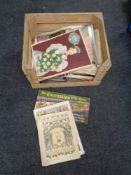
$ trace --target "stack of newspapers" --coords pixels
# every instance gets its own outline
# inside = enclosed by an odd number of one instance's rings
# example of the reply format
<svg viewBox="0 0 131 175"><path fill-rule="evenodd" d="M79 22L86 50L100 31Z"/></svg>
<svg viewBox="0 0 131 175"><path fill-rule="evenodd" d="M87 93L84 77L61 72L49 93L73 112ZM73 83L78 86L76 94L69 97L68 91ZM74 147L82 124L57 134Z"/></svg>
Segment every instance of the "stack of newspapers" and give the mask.
<svg viewBox="0 0 131 175"><path fill-rule="evenodd" d="M94 78L100 65L102 64L101 44L99 32L98 28L94 28L92 24L82 24L80 25L72 25L61 28L50 32L42 33L38 35L33 39L32 44L32 65L34 68L39 81L41 82L46 81L71 81L76 80L87 81L92 81Z"/></svg>
<svg viewBox="0 0 131 175"><path fill-rule="evenodd" d="M90 103L90 99L86 97L82 97L71 95L63 94L52 92L42 90L40 91L39 91L35 106L34 113L36 124L38 131L40 149L42 166L47 166L58 163L77 159L81 158L81 157L85 152L82 145L78 130L76 125L76 121L79 122L87 123L88 119L88 115ZM77 107L80 106L80 108Z"/></svg>

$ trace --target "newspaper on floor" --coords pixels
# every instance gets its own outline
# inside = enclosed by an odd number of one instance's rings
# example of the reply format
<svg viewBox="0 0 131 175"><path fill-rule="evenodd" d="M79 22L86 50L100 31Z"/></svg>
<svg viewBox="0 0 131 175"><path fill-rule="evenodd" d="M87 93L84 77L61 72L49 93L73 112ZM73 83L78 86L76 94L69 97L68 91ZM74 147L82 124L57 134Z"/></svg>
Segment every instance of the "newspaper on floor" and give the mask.
<svg viewBox="0 0 131 175"><path fill-rule="evenodd" d="M35 109L47 106L58 103L63 101L67 101L67 99L70 103L74 118L75 118L75 121L82 123L88 124L88 119L90 104L90 98L84 97L73 95L66 94L62 93L47 91L43 90L39 90L35 106Z"/></svg>
<svg viewBox="0 0 131 175"><path fill-rule="evenodd" d="M34 110L34 114L36 122L37 125L37 118L39 118L39 116L44 115L50 114L53 113L57 113L67 111L69 111L73 117L73 121L74 121L73 123L77 137L79 150L80 150L80 154L83 155L85 152L83 148L83 146L81 142L80 135L79 137L78 129L77 129L73 114L72 113L72 112L69 101L64 101L66 102L61 102L56 104L44 107L37 109Z"/></svg>
<svg viewBox="0 0 131 175"><path fill-rule="evenodd" d="M71 109L70 105L68 101L66 101L60 103L34 110L34 113L38 131L39 141L41 156L42 165L45 166L76 159L80 158L83 153L84 155L84 150L81 141L75 122Z"/></svg>

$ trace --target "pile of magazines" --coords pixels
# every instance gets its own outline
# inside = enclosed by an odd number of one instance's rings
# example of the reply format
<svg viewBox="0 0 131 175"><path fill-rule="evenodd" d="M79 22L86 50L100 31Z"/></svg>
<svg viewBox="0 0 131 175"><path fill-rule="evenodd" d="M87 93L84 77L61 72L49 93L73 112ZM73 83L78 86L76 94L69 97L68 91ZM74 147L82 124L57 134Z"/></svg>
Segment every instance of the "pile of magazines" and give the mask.
<svg viewBox="0 0 131 175"><path fill-rule="evenodd" d="M99 67L102 63L101 44L100 39L99 30L93 28L93 25L89 24L85 24L87 25L73 25L61 28L61 29L50 32L43 33L35 37L35 38L32 45L32 57L33 55L32 64L34 68L35 68L37 77L40 82L45 81L66 81L70 80L72 81L78 79L76 80L87 81L92 81L96 74Z"/></svg>
<svg viewBox="0 0 131 175"><path fill-rule="evenodd" d="M76 124L76 122L88 124L88 115L90 104L90 98L72 95L53 92L48 91L40 90L38 94L36 102L34 111L34 115L38 132L39 144L40 148L41 160L42 166L47 166L52 165L58 163L64 162L81 158L81 156L85 154L85 153L81 140Z"/></svg>

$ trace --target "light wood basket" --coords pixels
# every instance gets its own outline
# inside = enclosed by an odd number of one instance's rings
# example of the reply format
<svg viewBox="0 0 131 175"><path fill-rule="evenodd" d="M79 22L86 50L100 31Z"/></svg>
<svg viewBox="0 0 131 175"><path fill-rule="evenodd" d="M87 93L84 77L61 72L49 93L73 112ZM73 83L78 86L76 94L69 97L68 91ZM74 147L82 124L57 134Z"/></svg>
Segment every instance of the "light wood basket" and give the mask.
<svg viewBox="0 0 131 175"><path fill-rule="evenodd" d="M64 87L83 86L90 86L99 85L107 72L110 68L111 66L111 62L109 50L108 45L107 38L105 30L104 22L102 13L98 12L96 13L41 13L25 14L24 29L23 48L22 69L24 73L29 81L33 89L34 88L39 88L60 87ZM37 35L43 32L47 32L58 29L62 27L74 24L86 24L89 23L93 24L94 28L98 28L99 30L101 45L102 55L103 59L102 64L99 68L95 77L92 81L83 81L79 80L63 82L52 82L54 81L46 82L46 81L42 83L38 81L35 70L32 65L32 54L31 47L32 39Z"/></svg>

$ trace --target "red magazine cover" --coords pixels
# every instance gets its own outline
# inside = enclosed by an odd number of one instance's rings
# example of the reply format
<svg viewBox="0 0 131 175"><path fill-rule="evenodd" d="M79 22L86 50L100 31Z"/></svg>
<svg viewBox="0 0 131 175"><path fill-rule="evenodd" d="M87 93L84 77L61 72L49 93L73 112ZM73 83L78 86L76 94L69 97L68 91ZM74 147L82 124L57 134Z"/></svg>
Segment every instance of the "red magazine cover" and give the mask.
<svg viewBox="0 0 131 175"><path fill-rule="evenodd" d="M36 71L37 76L38 76L43 80L60 75L71 72L77 70L81 68L87 68L91 63L81 34L80 30L75 30L68 33L63 34L39 43L32 45L32 49L33 55Z"/></svg>

